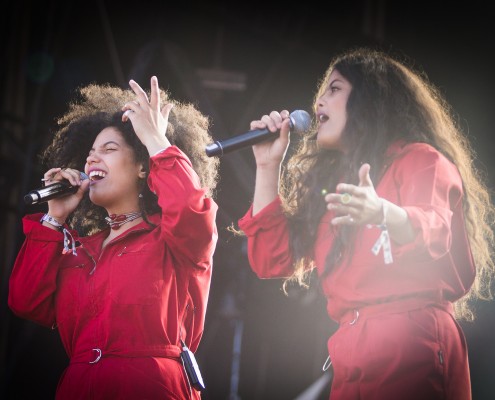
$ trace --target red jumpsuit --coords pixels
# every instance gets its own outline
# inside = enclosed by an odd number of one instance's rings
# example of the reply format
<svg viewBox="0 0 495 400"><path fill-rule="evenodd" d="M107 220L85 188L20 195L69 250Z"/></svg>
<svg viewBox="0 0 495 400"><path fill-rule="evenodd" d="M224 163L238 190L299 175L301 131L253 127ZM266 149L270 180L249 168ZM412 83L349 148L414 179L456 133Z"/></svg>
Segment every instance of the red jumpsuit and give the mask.
<svg viewBox="0 0 495 400"><path fill-rule="evenodd" d="M180 338L194 353L202 335L211 279L212 259L217 240L216 216L217 206L213 199L207 198L188 158L174 145L150 159L149 187L157 194L162 213L149 217L155 228L143 222L120 235L102 249L102 244L109 231L104 231L88 237L77 237L76 232L72 232L78 242L77 255L63 254L63 233L41 226L39 214L24 216L23 225L26 239L19 253L10 279L9 306L19 316L49 327L57 327L70 361L60 380L57 390L57 399L173 399L200 398L199 392L190 388L180 360Z"/></svg>
<svg viewBox="0 0 495 400"><path fill-rule="evenodd" d="M387 170L376 188L378 195L404 208L415 231L415 242L400 246L392 241L393 264L385 264L382 251L376 256L370 251L381 232L378 228L360 227L357 236L351 262L332 266L331 271L323 277L325 258L335 237L330 224L333 214L329 211L321 218L313 255L326 299L328 315L339 324L339 328L328 340L328 349L334 372L330 399L335 400L388 400L471 399L471 394L467 350L464 334L452 315L452 302L466 294L475 279L475 268L465 229L462 201L463 191L461 178L456 167L430 145L416 143L404 146L396 145L389 150L398 156ZM276 199L253 217L251 208L239 221L239 225L248 237L248 256L252 269L261 279L291 276L293 261L289 247L287 224L280 206L280 199Z"/></svg>

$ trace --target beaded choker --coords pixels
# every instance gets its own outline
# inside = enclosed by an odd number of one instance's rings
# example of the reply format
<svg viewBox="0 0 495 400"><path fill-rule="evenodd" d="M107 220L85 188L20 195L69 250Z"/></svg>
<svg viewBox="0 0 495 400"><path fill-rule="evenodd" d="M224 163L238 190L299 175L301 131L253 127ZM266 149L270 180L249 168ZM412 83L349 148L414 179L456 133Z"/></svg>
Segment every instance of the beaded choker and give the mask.
<svg viewBox="0 0 495 400"><path fill-rule="evenodd" d="M141 217L142 213L138 211L134 212L121 214L113 214L106 217L105 218L106 221L111 228L111 229L116 230L126 223L138 218Z"/></svg>

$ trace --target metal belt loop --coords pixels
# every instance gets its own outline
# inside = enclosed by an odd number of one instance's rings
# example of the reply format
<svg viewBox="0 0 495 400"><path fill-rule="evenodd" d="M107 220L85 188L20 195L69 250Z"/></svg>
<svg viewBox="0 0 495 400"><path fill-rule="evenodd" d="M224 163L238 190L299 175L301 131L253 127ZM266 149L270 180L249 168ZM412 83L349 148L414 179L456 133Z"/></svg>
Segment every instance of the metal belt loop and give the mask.
<svg viewBox="0 0 495 400"><path fill-rule="evenodd" d="M332 364L332 362L330 358L330 356L328 356L322 368L323 373L324 372L328 370Z"/></svg>
<svg viewBox="0 0 495 400"><path fill-rule="evenodd" d="M94 351L98 353L97 357L93 361L89 361L90 364L94 364L96 363L101 359L102 355L102 351L98 348L93 348L92 351Z"/></svg>
<svg viewBox="0 0 495 400"><path fill-rule="evenodd" d="M354 310L355 314L355 316L353 320L349 322L349 325L353 325L358 321L359 317L359 312L358 310Z"/></svg>

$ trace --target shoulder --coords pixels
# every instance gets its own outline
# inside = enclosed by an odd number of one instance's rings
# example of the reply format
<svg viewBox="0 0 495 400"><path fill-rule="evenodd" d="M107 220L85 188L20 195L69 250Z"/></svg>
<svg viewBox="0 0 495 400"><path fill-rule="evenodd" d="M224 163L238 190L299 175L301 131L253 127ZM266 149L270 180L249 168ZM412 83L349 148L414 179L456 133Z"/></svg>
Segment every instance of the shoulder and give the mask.
<svg viewBox="0 0 495 400"><path fill-rule="evenodd" d="M424 179L428 176L435 177L435 179L444 179L456 185L461 185L462 180L457 166L435 147L426 143L415 142L406 144L398 147L392 156L392 162L391 167L394 172L394 177L402 177L402 179L408 179L414 176Z"/></svg>
<svg viewBox="0 0 495 400"><path fill-rule="evenodd" d="M437 149L430 144L419 142L412 142L414 143L400 144L395 145L391 148L391 152L394 164L398 165L407 164L417 167L434 164L443 164L455 168L455 165L443 154Z"/></svg>

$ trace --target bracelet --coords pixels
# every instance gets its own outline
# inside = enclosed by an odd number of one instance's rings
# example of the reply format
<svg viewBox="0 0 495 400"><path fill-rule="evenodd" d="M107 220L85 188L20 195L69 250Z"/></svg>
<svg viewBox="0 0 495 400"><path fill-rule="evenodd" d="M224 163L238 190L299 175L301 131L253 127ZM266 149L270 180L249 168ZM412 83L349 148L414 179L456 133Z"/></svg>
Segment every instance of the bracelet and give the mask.
<svg viewBox="0 0 495 400"><path fill-rule="evenodd" d="M62 230L63 226L63 224L61 224L54 218L48 214L44 214L42 218L40 219L40 223L45 222L46 222L55 227L59 230Z"/></svg>
<svg viewBox="0 0 495 400"><path fill-rule="evenodd" d="M54 218L48 214L44 214L40 220L40 223L46 222L52 225L58 230L64 234L63 246L64 246L62 254L72 254L77 257L76 241L72 235L68 230L64 228L63 224L61 224Z"/></svg>
<svg viewBox="0 0 495 400"><path fill-rule="evenodd" d="M384 260L385 264L389 264L393 263L393 260L391 247L391 243L386 221L387 208L387 204L382 198L381 203L382 203L383 219L381 223L375 226L381 230L380 236L373 246L371 250L374 255L377 256L381 248L383 251Z"/></svg>
<svg viewBox="0 0 495 400"><path fill-rule="evenodd" d="M388 208L387 203L382 199L381 198L382 208L383 217L382 222L377 226L382 230L387 230L386 217L387 212Z"/></svg>

